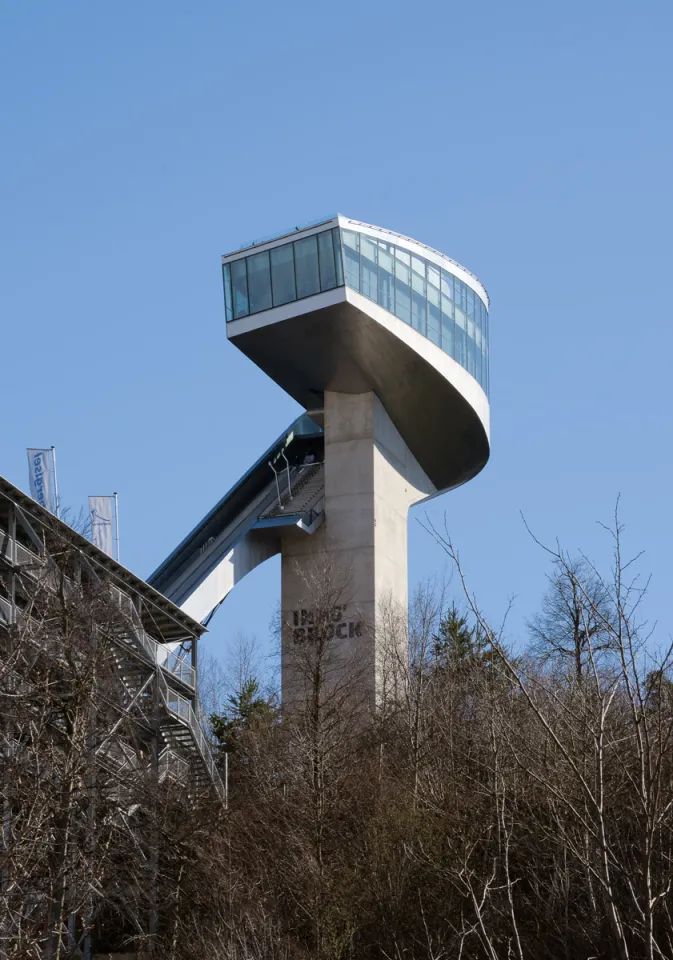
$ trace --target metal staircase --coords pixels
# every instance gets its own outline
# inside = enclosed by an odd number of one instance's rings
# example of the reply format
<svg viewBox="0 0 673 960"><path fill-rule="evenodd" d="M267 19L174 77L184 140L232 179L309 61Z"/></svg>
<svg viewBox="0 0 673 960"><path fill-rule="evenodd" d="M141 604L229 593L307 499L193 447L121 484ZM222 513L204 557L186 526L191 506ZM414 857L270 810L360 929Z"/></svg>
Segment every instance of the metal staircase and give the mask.
<svg viewBox="0 0 673 960"><path fill-rule="evenodd" d="M226 792L208 741L197 717L196 672L186 653L196 642L201 628L145 584L43 509L2 478L0 482L0 629L16 623L24 615L22 596L31 596L37 586L51 593L61 585L61 571L49 545L50 535L65 536L80 549L80 563L94 582L105 584L112 602L119 611L120 622L107 638L122 694L118 702L119 715L97 748L97 759L112 772L122 774L159 759L160 779L188 772L187 781L191 788L213 787L223 800ZM145 744L146 753L138 753L125 738L130 723L134 739ZM82 587L66 577L66 594ZM148 633L144 623L165 639L161 643Z"/></svg>

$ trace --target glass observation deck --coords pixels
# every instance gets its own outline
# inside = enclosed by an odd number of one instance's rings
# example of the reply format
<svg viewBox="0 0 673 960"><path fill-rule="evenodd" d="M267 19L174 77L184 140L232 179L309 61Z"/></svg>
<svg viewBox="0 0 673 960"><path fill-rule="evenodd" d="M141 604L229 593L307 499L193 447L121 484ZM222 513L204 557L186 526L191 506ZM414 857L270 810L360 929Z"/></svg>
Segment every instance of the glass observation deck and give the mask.
<svg viewBox="0 0 673 960"><path fill-rule="evenodd" d="M416 254L402 245L373 236L362 230L330 227L322 231L223 263L226 320L233 321L346 285L416 329L460 364L477 380L488 396L489 390L489 320L487 306L478 293L450 270L452 261L445 259L446 266Z"/></svg>

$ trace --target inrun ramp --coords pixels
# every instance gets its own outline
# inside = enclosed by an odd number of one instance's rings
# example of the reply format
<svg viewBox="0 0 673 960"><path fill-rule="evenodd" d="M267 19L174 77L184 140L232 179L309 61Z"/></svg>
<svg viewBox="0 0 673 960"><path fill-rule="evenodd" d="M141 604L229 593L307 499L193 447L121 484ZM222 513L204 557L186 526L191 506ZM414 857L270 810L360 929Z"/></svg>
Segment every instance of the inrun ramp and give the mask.
<svg viewBox="0 0 673 960"><path fill-rule="evenodd" d="M305 413L291 425L213 508L149 578L147 582L196 620L206 624L234 586L255 567L281 550L280 532L293 527L305 534L311 534L321 525L324 515L324 444L322 426Z"/></svg>

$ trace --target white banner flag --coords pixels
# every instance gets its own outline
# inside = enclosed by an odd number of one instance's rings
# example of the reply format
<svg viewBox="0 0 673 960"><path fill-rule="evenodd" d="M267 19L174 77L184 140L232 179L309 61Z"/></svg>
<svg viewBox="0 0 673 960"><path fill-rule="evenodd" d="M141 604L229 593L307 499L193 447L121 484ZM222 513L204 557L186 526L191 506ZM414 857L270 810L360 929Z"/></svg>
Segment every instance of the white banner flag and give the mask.
<svg viewBox="0 0 673 960"><path fill-rule="evenodd" d="M89 512L91 523L91 539L94 544L110 556L114 558L113 543L113 496L89 496Z"/></svg>
<svg viewBox="0 0 673 960"><path fill-rule="evenodd" d="M51 512L55 512L55 502L53 468L53 457L51 449L41 449L27 448L29 469L30 494L39 504Z"/></svg>

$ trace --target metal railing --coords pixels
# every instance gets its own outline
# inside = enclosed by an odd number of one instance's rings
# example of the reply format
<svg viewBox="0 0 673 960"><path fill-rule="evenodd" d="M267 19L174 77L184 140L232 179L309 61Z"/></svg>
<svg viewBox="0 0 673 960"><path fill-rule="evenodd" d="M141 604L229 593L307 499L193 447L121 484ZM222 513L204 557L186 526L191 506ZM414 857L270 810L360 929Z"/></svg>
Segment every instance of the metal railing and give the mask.
<svg viewBox="0 0 673 960"><path fill-rule="evenodd" d="M0 623L11 624L12 620L12 605L10 601L0 597Z"/></svg>
<svg viewBox="0 0 673 960"><path fill-rule="evenodd" d="M212 751L190 701L169 687L163 675L158 673L159 689L167 710L174 716L180 719L189 729L198 751L219 796L224 799L225 789L215 762Z"/></svg>
<svg viewBox="0 0 673 960"><path fill-rule="evenodd" d="M137 612L130 597L124 593L117 586L111 586L111 594L117 601L120 608L131 625L134 638L137 639L143 649L154 663L193 689L195 689L196 673L191 664L149 635L142 626Z"/></svg>
<svg viewBox="0 0 673 960"><path fill-rule="evenodd" d="M171 777L177 780L184 780L187 776L189 772L189 763L168 745L162 751L159 757L159 780L162 781L167 777Z"/></svg>
<svg viewBox="0 0 673 960"><path fill-rule="evenodd" d="M257 238L243 244L231 254L224 254L225 257L246 249L289 236L306 229L316 227L335 220L338 214L333 214L317 219L313 219L295 226L288 228L281 232L277 232Z"/></svg>
<svg viewBox="0 0 673 960"><path fill-rule="evenodd" d="M134 636L139 642L152 661L190 687L195 689L196 673L191 664L146 633L140 622L137 612L130 597L113 584L110 591L128 621L132 624ZM14 542L17 560L31 575L36 576L31 567L41 567L46 585L56 589L58 584L55 575L54 569L45 568L44 558L40 557L18 542L13 540L5 529L0 526L0 555L11 556ZM0 618L9 624L11 616L11 603L0 598ZM70 580L66 577L66 588Z"/></svg>

